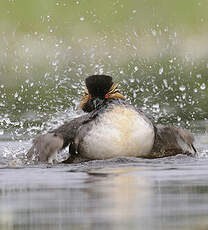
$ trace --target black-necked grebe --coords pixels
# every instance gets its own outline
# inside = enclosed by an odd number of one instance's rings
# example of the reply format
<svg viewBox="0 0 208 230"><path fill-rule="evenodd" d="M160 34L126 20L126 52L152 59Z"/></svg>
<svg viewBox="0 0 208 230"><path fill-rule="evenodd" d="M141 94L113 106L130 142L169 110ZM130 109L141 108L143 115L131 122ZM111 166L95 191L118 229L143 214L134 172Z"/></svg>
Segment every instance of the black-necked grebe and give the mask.
<svg viewBox="0 0 208 230"><path fill-rule="evenodd" d="M95 75L85 78L86 90L81 102L81 108L86 114L70 121L46 134L40 136L35 139L31 148L28 153L28 158L33 158L43 162L52 162L53 155L69 145L69 149L70 157L64 163L76 162L76 158L88 160L103 159L107 159L117 157L161 157L179 154L194 154L196 151L193 145L194 138L188 131L171 126L155 126L149 118L145 114L128 103L120 92L116 84L112 82L112 77L104 75Z"/></svg>

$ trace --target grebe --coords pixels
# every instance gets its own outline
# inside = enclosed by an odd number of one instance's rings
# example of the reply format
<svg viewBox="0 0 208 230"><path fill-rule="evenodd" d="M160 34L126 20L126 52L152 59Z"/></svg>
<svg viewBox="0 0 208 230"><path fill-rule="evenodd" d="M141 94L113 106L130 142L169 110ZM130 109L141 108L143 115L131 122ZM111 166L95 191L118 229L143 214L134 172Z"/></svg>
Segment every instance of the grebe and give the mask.
<svg viewBox="0 0 208 230"><path fill-rule="evenodd" d="M82 99L80 106L86 114L72 120L53 130L46 134L41 135L33 141L33 145L27 155L29 159L33 158L38 160L36 161L53 163L53 156L57 153L69 145L69 158L62 163L71 163L76 161L76 159L91 160L98 160L119 157L138 157L153 158L162 157L179 154L195 154L196 151L193 145L194 139L192 135L186 130L172 126L154 125L151 119L146 116L142 111L134 107L128 103L120 92L117 85L112 81L112 77L105 75L93 75L86 78L85 82L86 84L85 94Z"/></svg>

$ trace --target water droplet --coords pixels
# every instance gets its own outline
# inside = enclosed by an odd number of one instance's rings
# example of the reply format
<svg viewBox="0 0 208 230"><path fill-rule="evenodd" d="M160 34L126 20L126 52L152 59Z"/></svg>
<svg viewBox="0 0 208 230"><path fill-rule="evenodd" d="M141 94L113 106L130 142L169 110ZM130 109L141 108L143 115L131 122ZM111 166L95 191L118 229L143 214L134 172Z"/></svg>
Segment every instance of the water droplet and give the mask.
<svg viewBox="0 0 208 230"><path fill-rule="evenodd" d="M163 79L164 86L167 88L168 88L168 84L166 79Z"/></svg>
<svg viewBox="0 0 208 230"><path fill-rule="evenodd" d="M203 84L200 86L201 91L202 90L206 89L206 87L205 83L201 83Z"/></svg>
<svg viewBox="0 0 208 230"><path fill-rule="evenodd" d="M103 74L104 72L103 68L100 68L99 70L99 74Z"/></svg>
<svg viewBox="0 0 208 230"><path fill-rule="evenodd" d="M167 26L164 30L164 32L168 32L168 28Z"/></svg>
<svg viewBox="0 0 208 230"><path fill-rule="evenodd" d="M73 84L70 86L75 89L77 89L77 86Z"/></svg>
<svg viewBox="0 0 208 230"><path fill-rule="evenodd" d="M178 122L181 121L181 117L177 116L177 120Z"/></svg>
<svg viewBox="0 0 208 230"><path fill-rule="evenodd" d="M153 104L153 106L151 107L158 109L160 107L158 103L157 104Z"/></svg>
<svg viewBox="0 0 208 230"><path fill-rule="evenodd" d="M179 88L179 90L183 92L186 88L184 85L181 85Z"/></svg>
<svg viewBox="0 0 208 230"><path fill-rule="evenodd" d="M85 19L86 18L82 17L81 16L80 21L84 21Z"/></svg>
<svg viewBox="0 0 208 230"><path fill-rule="evenodd" d="M138 71L139 67L138 69L138 66L135 66L134 69L135 72Z"/></svg>
<svg viewBox="0 0 208 230"><path fill-rule="evenodd" d="M14 95L15 99L16 98L18 97L18 93L16 92Z"/></svg>
<svg viewBox="0 0 208 230"><path fill-rule="evenodd" d="M196 77L197 78L201 78L201 74L197 74Z"/></svg>
<svg viewBox="0 0 208 230"><path fill-rule="evenodd" d="M162 66L159 70L159 74L160 76L163 72L163 68Z"/></svg>
<svg viewBox="0 0 208 230"><path fill-rule="evenodd" d="M136 12L136 10L132 10L132 13L135 14Z"/></svg>
<svg viewBox="0 0 208 230"><path fill-rule="evenodd" d="M153 36L156 36L157 34L156 30L154 28L152 31Z"/></svg>

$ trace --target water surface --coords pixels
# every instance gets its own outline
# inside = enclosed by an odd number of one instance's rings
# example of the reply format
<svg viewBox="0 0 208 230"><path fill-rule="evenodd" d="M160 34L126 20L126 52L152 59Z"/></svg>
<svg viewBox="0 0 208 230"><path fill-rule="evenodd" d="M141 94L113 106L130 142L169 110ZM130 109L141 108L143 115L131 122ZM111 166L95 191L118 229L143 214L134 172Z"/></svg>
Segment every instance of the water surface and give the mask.
<svg viewBox="0 0 208 230"><path fill-rule="evenodd" d="M14 148L19 157L22 147L27 148L30 144L27 142L1 142L0 146L4 153L5 158L1 160L0 179L0 228L6 230L24 230L79 229L144 229L150 230L161 229L204 229L208 228L208 159L206 155L207 144L202 142L207 136L201 136L197 138L197 144L200 154L195 158L181 155L159 159L120 158L116 159L101 161L94 161L78 164L66 165L60 164L52 166L48 165L25 165L16 159L16 161L9 159L9 150L12 152Z"/></svg>

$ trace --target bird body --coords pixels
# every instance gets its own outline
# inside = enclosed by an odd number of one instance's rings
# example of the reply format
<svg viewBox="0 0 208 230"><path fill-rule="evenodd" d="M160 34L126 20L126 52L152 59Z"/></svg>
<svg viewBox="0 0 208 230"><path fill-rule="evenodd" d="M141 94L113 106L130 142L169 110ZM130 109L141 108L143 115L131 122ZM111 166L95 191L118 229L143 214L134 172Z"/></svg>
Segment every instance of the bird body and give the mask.
<svg viewBox="0 0 208 230"><path fill-rule="evenodd" d="M27 155L29 159L37 159L38 162L52 162L52 157L57 153L69 145L69 158L62 163L70 163L79 158L86 160L94 160L107 159L117 157L142 157L153 158L162 157L179 154L195 154L196 150L193 145L194 139L192 135L186 130L172 126L168 126L154 125L151 119L146 116L145 113L131 105L126 101L124 96L120 92L117 84L113 83L112 77L104 75L94 75L86 78L85 82L86 84L85 94L82 99L80 106L86 114L67 122L46 134L41 135L34 140L32 146Z"/></svg>
<svg viewBox="0 0 208 230"><path fill-rule="evenodd" d="M100 112L94 119L88 122L83 126L80 127L77 133L77 142L78 140L77 150L80 154L82 156L89 159L106 159L116 157L123 157L128 156L139 157L148 155L151 151L154 141L154 128L151 122L143 113L138 111L134 108L127 104L122 101L113 101L106 105L104 111Z"/></svg>

